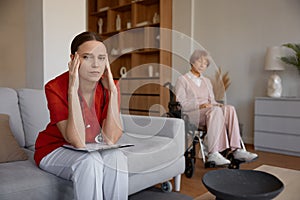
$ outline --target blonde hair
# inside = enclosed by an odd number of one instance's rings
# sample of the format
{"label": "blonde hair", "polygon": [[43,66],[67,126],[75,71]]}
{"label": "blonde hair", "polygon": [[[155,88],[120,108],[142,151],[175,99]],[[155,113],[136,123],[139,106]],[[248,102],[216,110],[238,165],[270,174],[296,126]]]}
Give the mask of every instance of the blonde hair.
{"label": "blonde hair", "polygon": [[207,66],[211,65],[210,64],[210,61],[208,52],[204,50],[196,49],[193,53],[190,58],[190,63],[191,65],[195,63],[195,61],[202,57],[206,57],[208,63]]}

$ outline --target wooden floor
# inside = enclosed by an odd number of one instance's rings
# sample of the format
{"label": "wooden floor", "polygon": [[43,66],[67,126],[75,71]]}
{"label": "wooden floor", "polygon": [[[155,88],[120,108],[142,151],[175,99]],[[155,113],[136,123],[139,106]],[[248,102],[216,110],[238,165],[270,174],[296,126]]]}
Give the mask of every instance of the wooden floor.
{"label": "wooden floor", "polygon": [[[269,165],[286,168],[298,170],[300,170],[300,157],[290,156],[285,155],[266,152],[258,151],[254,151],[254,149],[252,145],[247,145],[246,147],[248,151],[254,152],[258,154],[259,158],[255,161],[251,163],[246,163],[241,165],[240,169],[254,169],[262,165]],[[207,190],[202,183],[202,176],[207,172],[210,170],[215,170],[219,168],[210,168],[206,169],[204,168],[202,160],[197,157],[195,169],[194,174],[192,178],[186,178],[185,175],[182,175],[181,182],[181,189],[180,193],[188,195],[188,196],[197,197],[207,192]]]}

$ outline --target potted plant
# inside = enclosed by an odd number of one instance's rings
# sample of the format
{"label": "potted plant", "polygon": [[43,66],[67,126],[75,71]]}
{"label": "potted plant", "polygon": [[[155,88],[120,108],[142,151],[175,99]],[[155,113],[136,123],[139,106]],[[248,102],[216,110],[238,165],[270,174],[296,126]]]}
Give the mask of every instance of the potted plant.
{"label": "potted plant", "polygon": [[299,75],[300,73],[300,44],[296,44],[289,43],[281,45],[284,46],[288,48],[293,50],[294,51],[294,55],[284,56],[286,57],[281,57],[281,60],[286,63],[294,66],[298,69]]}

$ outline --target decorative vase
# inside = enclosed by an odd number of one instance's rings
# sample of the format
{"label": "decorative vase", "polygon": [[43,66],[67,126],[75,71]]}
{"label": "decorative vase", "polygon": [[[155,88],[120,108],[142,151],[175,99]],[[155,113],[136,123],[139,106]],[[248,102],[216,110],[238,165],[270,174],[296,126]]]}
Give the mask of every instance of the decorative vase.
{"label": "decorative vase", "polygon": [[101,34],[102,34],[103,20],[102,18],[99,18],[98,23],[98,33]]}
{"label": "decorative vase", "polygon": [[153,67],[154,66],[150,65],[148,67],[148,73],[149,77],[153,77]]}
{"label": "decorative vase", "polygon": [[117,31],[121,30],[121,19],[119,14],[118,13],[116,20],[116,29]]}
{"label": "decorative vase", "polygon": [[124,66],[120,68],[120,74],[122,78],[125,78],[127,74],[127,71],[126,66],[125,68]]}

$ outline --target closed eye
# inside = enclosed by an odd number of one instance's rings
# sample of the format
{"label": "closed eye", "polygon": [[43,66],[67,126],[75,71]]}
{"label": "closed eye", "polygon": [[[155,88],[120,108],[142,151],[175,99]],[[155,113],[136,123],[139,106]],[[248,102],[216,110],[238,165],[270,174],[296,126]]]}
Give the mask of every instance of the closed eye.
{"label": "closed eye", "polygon": [[106,60],[105,59],[105,56],[99,56],[98,59],[102,61]]}
{"label": "closed eye", "polygon": [[83,55],[83,57],[82,55],[83,59],[88,60],[89,59],[93,59],[93,56],[91,55]]}

